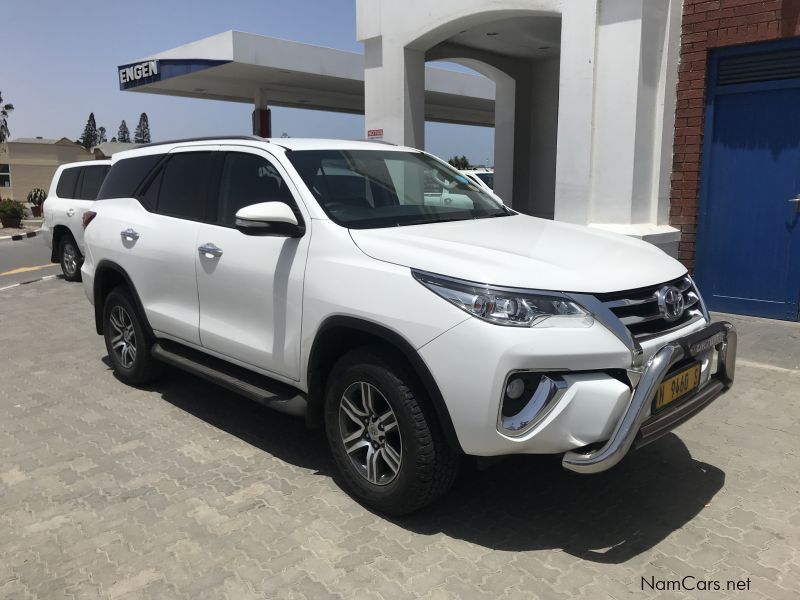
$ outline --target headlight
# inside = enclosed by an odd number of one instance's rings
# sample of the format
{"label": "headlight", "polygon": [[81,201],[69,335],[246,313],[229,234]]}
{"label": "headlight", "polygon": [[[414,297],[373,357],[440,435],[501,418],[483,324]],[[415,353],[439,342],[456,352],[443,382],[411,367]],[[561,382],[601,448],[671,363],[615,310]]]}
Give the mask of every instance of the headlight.
{"label": "headlight", "polygon": [[594,322],[593,316],[565,295],[555,292],[545,292],[499,288],[493,288],[477,283],[438,276],[423,272],[412,270],[413,277],[423,285],[441,297],[473,316],[499,325],[519,327],[590,327]]}

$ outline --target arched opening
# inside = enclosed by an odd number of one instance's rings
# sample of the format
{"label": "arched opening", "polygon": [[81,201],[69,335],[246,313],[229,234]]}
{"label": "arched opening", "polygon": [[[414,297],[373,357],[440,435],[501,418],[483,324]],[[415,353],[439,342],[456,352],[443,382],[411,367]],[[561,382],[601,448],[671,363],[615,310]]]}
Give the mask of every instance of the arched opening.
{"label": "arched opening", "polygon": [[424,50],[424,62],[445,61],[463,65],[491,79],[495,83],[494,160],[496,193],[515,209],[531,215],[552,219],[554,215],[559,92],[561,31],[561,15],[536,13],[523,15],[517,14],[471,24],[463,24],[459,21],[449,23],[433,33],[429,33],[409,45],[414,48],[438,40]]}

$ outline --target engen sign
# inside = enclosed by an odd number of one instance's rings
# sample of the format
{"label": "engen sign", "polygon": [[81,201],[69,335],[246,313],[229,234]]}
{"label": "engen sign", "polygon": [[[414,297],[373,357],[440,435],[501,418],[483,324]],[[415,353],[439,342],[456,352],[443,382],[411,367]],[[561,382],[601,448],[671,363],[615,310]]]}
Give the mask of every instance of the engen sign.
{"label": "engen sign", "polygon": [[150,60],[144,62],[118,68],[120,85],[140,80],[144,78],[153,76],[158,74],[158,60]]}

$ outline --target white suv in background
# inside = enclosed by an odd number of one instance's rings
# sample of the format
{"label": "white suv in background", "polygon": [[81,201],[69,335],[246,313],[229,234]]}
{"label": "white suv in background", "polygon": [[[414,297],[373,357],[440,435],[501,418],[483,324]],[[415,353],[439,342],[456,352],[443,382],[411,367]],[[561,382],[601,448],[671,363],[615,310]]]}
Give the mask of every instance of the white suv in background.
{"label": "white suv in background", "polygon": [[494,171],[486,168],[463,170],[460,172],[474,183],[489,192],[492,192],[494,187]]}
{"label": "white suv in background", "polygon": [[[154,379],[165,362],[323,428],[348,491],[367,506],[392,514],[408,513],[428,503],[450,488],[461,455],[560,454],[565,468],[591,474],[615,466],[632,447],[650,442],[698,412],[732,386],[737,335],[730,323],[712,323],[687,269],[650,244],[628,237],[516,214],[444,162],[418,150],[365,142],[247,138],[175,141],[116,154],[95,206],[86,216],[86,259],[82,269],[86,294],[95,307],[96,331],[103,335],[117,377],[135,386]],[[436,191],[456,201],[435,199]]]}
{"label": "white suv in background", "polygon": [[103,181],[110,168],[111,160],[94,160],[63,164],[55,172],[43,210],[43,233],[46,243],[51,250],[51,262],[60,263],[65,279],[72,281],[79,281],[81,276],[80,269],[83,262],[83,213],[93,205]]}

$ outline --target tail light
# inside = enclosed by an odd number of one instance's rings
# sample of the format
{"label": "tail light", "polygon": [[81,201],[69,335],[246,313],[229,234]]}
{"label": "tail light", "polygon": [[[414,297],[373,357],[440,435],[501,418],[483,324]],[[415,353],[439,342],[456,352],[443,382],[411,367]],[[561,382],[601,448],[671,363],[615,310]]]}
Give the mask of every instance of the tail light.
{"label": "tail light", "polygon": [[87,211],[83,213],[82,219],[82,223],[84,231],[95,217],[96,217],[97,213],[93,211]]}

